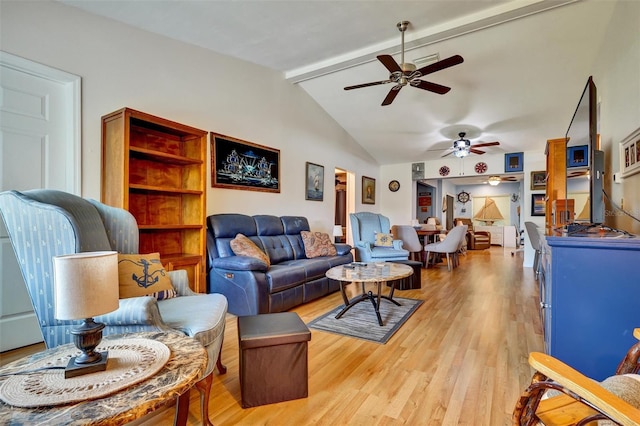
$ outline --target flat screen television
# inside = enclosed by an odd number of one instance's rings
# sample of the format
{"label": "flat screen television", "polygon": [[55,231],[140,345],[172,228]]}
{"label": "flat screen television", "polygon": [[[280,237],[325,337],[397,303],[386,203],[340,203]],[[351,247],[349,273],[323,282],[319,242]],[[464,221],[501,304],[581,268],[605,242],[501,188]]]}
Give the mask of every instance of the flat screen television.
{"label": "flat screen television", "polygon": [[579,220],[593,225],[604,223],[603,173],[604,169],[604,152],[599,150],[598,129],[598,118],[597,89],[592,77],[590,76],[584,89],[565,136],[567,145],[567,162],[568,172],[574,167],[587,167],[589,179],[588,218],[584,217]]}

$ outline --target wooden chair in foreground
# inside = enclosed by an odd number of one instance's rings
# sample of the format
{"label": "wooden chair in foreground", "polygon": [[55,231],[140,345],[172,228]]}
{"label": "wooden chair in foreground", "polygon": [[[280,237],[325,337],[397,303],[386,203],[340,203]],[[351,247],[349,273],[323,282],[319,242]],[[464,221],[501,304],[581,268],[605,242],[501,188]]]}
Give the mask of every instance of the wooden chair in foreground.
{"label": "wooden chair in foreground", "polygon": [[[616,370],[616,375],[608,378],[600,383],[585,376],[551,356],[536,352],[530,354],[529,363],[536,371],[529,386],[524,392],[517,403],[512,416],[513,425],[524,426],[543,424],[547,426],[558,425],[592,426],[606,424],[618,424],[628,426],[640,425],[640,377],[636,376],[640,370],[640,342],[637,342],[628,352]],[[555,396],[543,397],[547,390],[553,390]],[[640,328],[636,328],[633,335],[640,340]],[[605,422],[598,422],[598,420],[608,420]]]}

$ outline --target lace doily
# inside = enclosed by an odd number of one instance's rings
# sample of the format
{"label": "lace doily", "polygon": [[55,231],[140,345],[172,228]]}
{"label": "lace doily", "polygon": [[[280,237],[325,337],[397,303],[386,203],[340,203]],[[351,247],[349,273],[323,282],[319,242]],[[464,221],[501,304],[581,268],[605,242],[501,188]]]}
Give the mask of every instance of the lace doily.
{"label": "lace doily", "polygon": [[[149,339],[135,338],[126,338],[102,342],[95,350],[110,351],[106,370],[66,379],[62,369],[40,371],[29,374],[6,376],[0,385],[0,399],[11,405],[19,407],[30,407],[49,406],[71,403],[104,397],[149,378],[161,370],[170,358],[170,349],[163,343]],[[72,347],[67,350],[29,364],[20,366],[16,371],[31,370],[45,367],[66,366],[70,358],[81,353],[77,348]]]}

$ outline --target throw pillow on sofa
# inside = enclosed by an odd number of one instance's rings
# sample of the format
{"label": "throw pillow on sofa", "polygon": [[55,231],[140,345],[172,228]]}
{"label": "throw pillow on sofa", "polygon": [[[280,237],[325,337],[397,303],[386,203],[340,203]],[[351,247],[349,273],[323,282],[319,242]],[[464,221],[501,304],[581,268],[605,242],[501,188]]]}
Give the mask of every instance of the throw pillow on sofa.
{"label": "throw pillow on sofa", "polygon": [[375,239],[374,246],[383,247],[393,247],[393,235],[388,233],[375,233]]}
{"label": "throw pillow on sofa", "polygon": [[326,256],[336,256],[337,252],[335,247],[327,233],[307,231],[301,231],[300,234],[302,238],[305,250],[305,254],[307,258],[312,258]]}
{"label": "throw pillow on sofa", "polygon": [[257,259],[265,263],[270,268],[270,260],[267,254],[262,251],[256,244],[243,234],[238,233],[234,239],[230,241],[230,246],[235,255],[252,257]]}
{"label": "throw pillow on sofa", "polygon": [[177,294],[161,262],[159,253],[153,253],[149,254],[118,254],[118,260],[119,282],[119,295],[120,299],[143,296],[152,296],[159,300],[168,299],[176,296]]}

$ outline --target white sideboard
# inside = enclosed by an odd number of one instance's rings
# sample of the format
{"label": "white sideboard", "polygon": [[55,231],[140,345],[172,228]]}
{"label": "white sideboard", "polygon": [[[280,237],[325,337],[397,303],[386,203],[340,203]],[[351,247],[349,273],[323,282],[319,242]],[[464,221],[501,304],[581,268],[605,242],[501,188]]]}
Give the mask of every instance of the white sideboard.
{"label": "white sideboard", "polygon": [[485,231],[491,233],[491,245],[497,245],[507,247],[516,247],[516,230],[515,226],[490,226],[474,225],[474,231]]}

